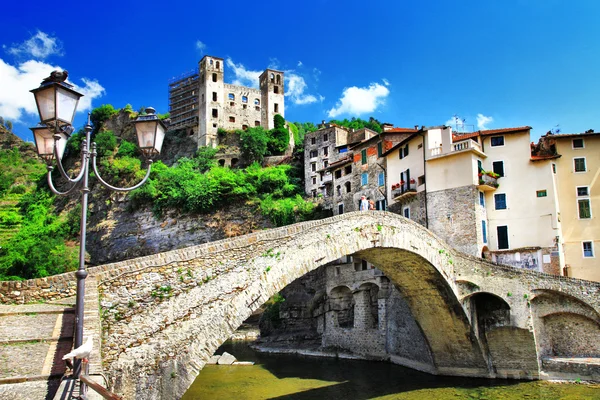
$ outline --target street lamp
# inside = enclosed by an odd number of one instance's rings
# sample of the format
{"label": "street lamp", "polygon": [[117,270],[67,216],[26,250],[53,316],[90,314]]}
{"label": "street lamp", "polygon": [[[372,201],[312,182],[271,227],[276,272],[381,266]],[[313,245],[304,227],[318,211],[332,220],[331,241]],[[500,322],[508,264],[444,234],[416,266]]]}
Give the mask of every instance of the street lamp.
{"label": "street lamp", "polygon": [[[142,181],[132,187],[121,188],[110,185],[101,177],[96,164],[97,155],[96,144],[91,142],[91,134],[90,113],[84,129],[86,136],[81,149],[81,168],[79,173],[74,179],[68,176],[62,165],[62,158],[68,138],[73,131],[72,123],[79,99],[84,95],[77,92],[66,82],[67,72],[53,71],[50,77],[44,79],[39,88],[30,91],[34,94],[41,122],[32,129],[38,154],[46,162],[48,173],[47,178],[50,189],[57,195],[68,195],[79,187],[81,194],[81,219],[79,265],[76,275],[77,279],[75,349],[83,344],[83,330],[85,279],[88,274],[84,266],[88,199],[89,188],[88,184],[90,159],[96,177],[102,185],[113,191],[131,191],[143,185],[149,177],[152,161],[151,157],[159,154],[163,143],[166,128],[156,115],[154,108],[146,108],[146,115],[140,116],[134,121],[139,146],[148,162],[147,172]],[[64,192],[57,190],[52,181],[53,161],[55,157],[61,175],[72,186]],[[81,372],[81,360],[75,359],[73,374],[78,379]]]}

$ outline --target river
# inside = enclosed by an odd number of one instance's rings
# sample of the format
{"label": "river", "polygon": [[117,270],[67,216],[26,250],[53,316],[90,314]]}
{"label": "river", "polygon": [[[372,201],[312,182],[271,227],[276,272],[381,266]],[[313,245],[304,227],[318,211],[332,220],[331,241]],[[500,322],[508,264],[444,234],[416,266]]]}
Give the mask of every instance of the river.
{"label": "river", "polygon": [[479,399],[483,400],[536,399],[550,400],[555,399],[586,400],[600,400],[600,385],[592,385],[572,383],[553,383],[542,381],[524,381],[445,377],[431,375],[385,362],[308,357],[296,355],[283,355],[259,353],[249,348],[246,342],[227,342],[216,354],[228,351],[241,361],[256,361],[255,366],[233,366],[207,365],[181,400],[203,399],[238,400],[279,399],[300,400],[320,400],[339,399],[348,400],[381,399],[433,400],[442,399]]}

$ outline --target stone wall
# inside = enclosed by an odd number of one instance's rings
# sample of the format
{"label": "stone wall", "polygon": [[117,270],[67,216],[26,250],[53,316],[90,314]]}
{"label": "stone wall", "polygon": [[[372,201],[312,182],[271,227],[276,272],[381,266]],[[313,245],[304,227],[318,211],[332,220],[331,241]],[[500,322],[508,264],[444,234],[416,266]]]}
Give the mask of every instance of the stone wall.
{"label": "stone wall", "polygon": [[421,191],[412,196],[407,196],[389,206],[387,210],[402,216],[404,207],[409,207],[410,211],[410,219],[423,226],[426,226],[427,214],[426,206],[427,196],[427,191]]}
{"label": "stone wall", "polygon": [[476,212],[479,200],[478,189],[474,186],[465,186],[456,188],[437,191],[427,193],[429,224],[429,229],[446,240],[450,245],[458,250],[474,256],[480,255],[480,250],[478,232],[481,232],[481,224]]}

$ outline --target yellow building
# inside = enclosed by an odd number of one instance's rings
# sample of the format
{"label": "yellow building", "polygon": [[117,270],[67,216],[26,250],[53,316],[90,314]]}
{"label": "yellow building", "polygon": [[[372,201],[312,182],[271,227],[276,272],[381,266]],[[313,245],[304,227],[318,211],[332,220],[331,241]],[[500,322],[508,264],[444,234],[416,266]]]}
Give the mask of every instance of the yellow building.
{"label": "yellow building", "polygon": [[557,195],[562,235],[560,239],[565,262],[563,274],[572,277],[589,280],[600,281],[600,258],[598,254],[600,247],[600,223],[598,218],[600,214],[600,134],[591,131],[580,134],[547,134],[541,138],[536,150],[540,157],[555,157],[552,161],[552,170],[554,174],[555,190]]}

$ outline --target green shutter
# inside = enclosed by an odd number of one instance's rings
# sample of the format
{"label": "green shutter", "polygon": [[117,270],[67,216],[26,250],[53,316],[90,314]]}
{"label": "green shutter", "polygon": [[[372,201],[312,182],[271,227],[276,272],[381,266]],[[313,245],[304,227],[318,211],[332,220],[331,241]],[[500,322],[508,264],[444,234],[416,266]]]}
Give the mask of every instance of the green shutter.
{"label": "green shutter", "polygon": [[361,160],[363,165],[366,164],[367,164],[367,150],[365,149],[364,148],[361,152]]}

